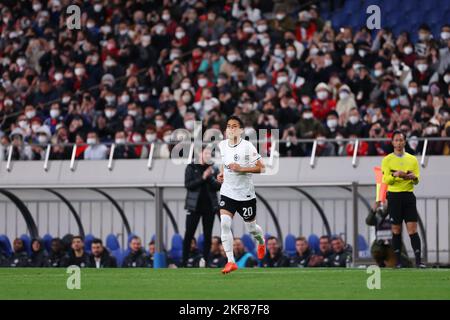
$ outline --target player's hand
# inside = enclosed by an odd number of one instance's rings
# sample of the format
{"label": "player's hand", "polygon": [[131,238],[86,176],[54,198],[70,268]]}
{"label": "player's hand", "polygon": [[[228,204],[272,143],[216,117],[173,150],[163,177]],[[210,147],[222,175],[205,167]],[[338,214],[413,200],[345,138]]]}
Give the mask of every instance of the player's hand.
{"label": "player's hand", "polygon": [[224,177],[223,172],[219,173],[217,176],[217,180],[219,183],[223,183],[224,179]]}
{"label": "player's hand", "polygon": [[203,180],[206,180],[210,175],[211,177],[212,172],[212,168],[211,166],[209,167],[204,171],[203,176]]}
{"label": "player's hand", "polygon": [[240,172],[241,168],[242,167],[238,164],[236,163],[232,163],[228,166],[229,168],[229,169],[235,172]]}
{"label": "player's hand", "polygon": [[414,173],[408,173],[405,177],[405,179],[410,180],[416,180],[417,178]]}
{"label": "player's hand", "polygon": [[405,178],[407,174],[404,172],[399,170],[399,171],[394,172],[393,176],[396,177]]}

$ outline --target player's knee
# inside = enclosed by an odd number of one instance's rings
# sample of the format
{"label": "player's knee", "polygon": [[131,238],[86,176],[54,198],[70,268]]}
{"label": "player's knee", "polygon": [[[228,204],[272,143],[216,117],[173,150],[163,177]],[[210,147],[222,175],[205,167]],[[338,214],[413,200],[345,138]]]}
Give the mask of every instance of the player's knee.
{"label": "player's knee", "polygon": [[257,233],[256,222],[252,221],[254,222],[245,222],[245,224],[249,233],[252,234]]}
{"label": "player's knee", "polygon": [[231,217],[230,217],[227,215],[221,215],[221,227],[223,231],[227,231],[231,230],[231,224],[232,222]]}
{"label": "player's knee", "polygon": [[401,232],[401,225],[392,225],[392,228],[391,226],[393,234],[400,234]]}

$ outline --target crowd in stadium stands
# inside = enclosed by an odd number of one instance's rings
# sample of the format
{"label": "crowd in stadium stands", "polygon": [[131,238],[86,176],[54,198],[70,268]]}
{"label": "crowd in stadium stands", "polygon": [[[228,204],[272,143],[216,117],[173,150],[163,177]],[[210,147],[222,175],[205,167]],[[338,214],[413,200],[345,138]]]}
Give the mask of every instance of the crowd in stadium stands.
{"label": "crowd in stadium stands", "polygon": [[[417,30],[407,30],[396,36],[387,28],[371,31],[364,26],[357,30],[345,27],[338,30],[322,19],[318,6],[301,7],[285,0],[137,1],[106,1],[33,0],[29,1],[1,1],[0,6],[0,157],[4,159],[9,145],[13,145],[12,160],[39,160],[44,158],[46,144],[52,143],[50,159],[70,159],[72,150],[65,143],[77,143],[76,159],[106,159],[110,148],[99,143],[115,142],[114,159],[147,157],[151,142],[160,142],[154,156],[165,158],[170,156],[172,132],[180,127],[192,132],[195,120],[202,121],[203,129],[214,128],[223,131],[226,117],[236,113],[244,120],[246,135],[260,129],[280,128],[280,153],[284,156],[302,156],[311,154],[311,143],[298,144],[298,138],[318,138],[317,155],[352,155],[354,144],[340,139],[360,137],[381,138],[390,136],[394,129],[401,129],[409,139],[407,151],[418,154],[423,148],[417,137],[450,137],[450,25],[442,25],[440,34],[433,36],[425,23]],[[82,14],[80,31],[65,28],[67,4],[79,4]],[[391,151],[388,142],[361,142],[358,155],[383,155]],[[428,145],[427,154],[450,154],[450,142],[434,141]],[[419,41],[412,43],[411,33],[418,33]],[[337,138],[336,142],[325,142],[323,138]],[[126,146],[127,143],[142,143],[138,146]],[[294,1],[297,5],[309,1]]]}
{"label": "crowd in stadium stands", "polygon": [[[104,246],[102,240],[95,238],[90,242],[90,249],[85,247],[84,237],[68,235],[61,238],[52,238],[47,249],[42,239],[32,239],[28,253],[24,239],[18,238],[14,239],[11,252],[3,248],[4,244],[0,242],[0,267],[67,267],[75,264],[80,267],[101,268],[119,267],[128,268],[154,268],[155,244],[153,240],[148,244],[148,251],[143,247],[141,239],[135,235],[130,238],[127,250],[121,253],[113,252]],[[295,252],[282,251],[279,241],[276,237],[270,236],[266,239],[267,247],[267,252],[263,260],[258,262],[256,254],[249,251],[240,238],[235,238],[233,245],[233,250],[236,262],[240,268],[258,267],[349,267],[352,260],[352,248],[338,236],[331,237],[323,236],[319,239],[317,251],[312,248],[305,237],[299,237],[295,239]],[[189,249],[188,258],[184,266],[181,260],[164,251],[168,268],[175,268],[181,267],[190,268],[204,267],[213,268],[220,268],[225,266],[227,259],[221,243],[220,237],[213,236],[209,256],[205,258],[197,246],[197,242],[194,238]]]}

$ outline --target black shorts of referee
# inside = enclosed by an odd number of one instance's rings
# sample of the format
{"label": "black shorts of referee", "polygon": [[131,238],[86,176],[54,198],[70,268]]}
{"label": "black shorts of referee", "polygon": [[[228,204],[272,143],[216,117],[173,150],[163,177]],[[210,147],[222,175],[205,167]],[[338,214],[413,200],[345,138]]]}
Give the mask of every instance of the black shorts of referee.
{"label": "black shorts of referee", "polygon": [[387,208],[391,223],[395,225],[401,225],[403,221],[408,222],[418,222],[418,213],[416,203],[416,198],[413,192],[388,192],[387,195],[388,204],[388,208]]}

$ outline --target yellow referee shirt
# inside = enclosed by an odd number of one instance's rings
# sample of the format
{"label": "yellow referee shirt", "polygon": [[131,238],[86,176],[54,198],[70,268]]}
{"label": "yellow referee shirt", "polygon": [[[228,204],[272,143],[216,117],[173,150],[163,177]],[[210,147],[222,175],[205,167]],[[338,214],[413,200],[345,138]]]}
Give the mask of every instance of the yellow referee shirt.
{"label": "yellow referee shirt", "polygon": [[[383,158],[382,162],[383,182],[388,185],[388,191],[393,192],[412,192],[414,188],[414,185],[418,184],[420,174],[418,161],[416,157],[406,152],[400,157],[393,152]],[[406,180],[399,177],[394,177],[392,174],[396,171],[401,171],[409,173],[414,173],[417,178],[416,180]]]}

